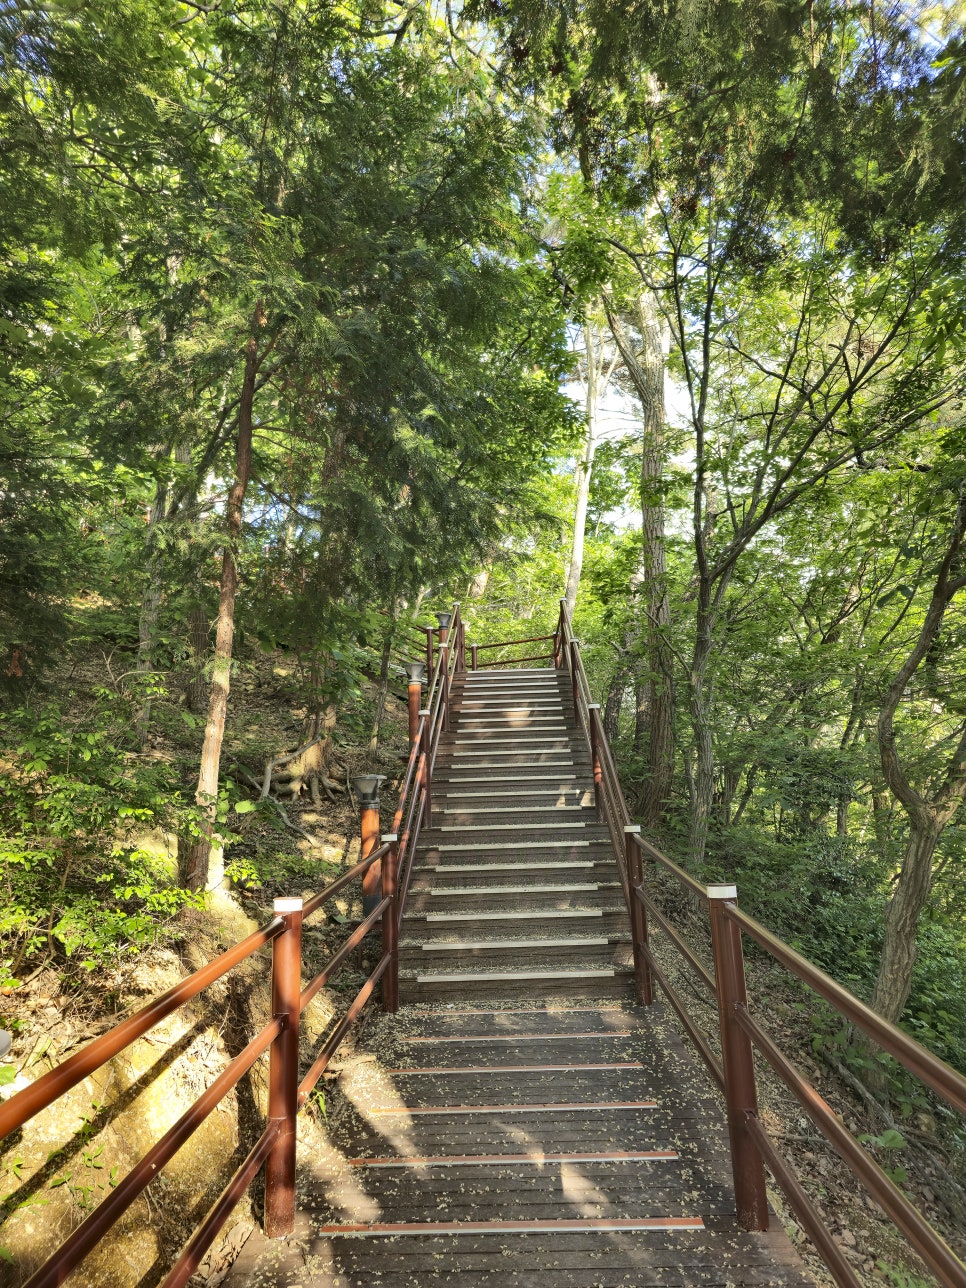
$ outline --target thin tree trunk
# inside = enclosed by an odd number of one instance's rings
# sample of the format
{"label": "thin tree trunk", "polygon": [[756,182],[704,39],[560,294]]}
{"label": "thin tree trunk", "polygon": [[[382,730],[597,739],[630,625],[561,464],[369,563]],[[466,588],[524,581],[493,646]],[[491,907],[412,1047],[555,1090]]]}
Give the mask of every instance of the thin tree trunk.
{"label": "thin tree trunk", "polygon": [[168,495],[166,486],[159,484],[150,511],[146,540],[147,562],[147,583],[142,599],[139,617],[139,640],[136,669],[142,688],[138,695],[140,704],[135,720],[135,729],[140,747],[144,748],[150,721],[152,700],[147,690],[147,677],[155,668],[155,648],[160,607],[163,591],[163,557],[158,545],[158,528],[166,516]]}
{"label": "thin tree trunk", "polygon": [[885,782],[906,811],[909,821],[909,838],[893,897],[885,913],[883,946],[872,1001],[873,1008],[893,1023],[900,1018],[911,988],[918,924],[932,885],[934,852],[942,833],[966,794],[966,727],[962,728],[942,781],[929,798],[915,788],[901,762],[896,745],[895,714],[915,674],[937,641],[949,603],[958,590],[966,588],[966,577],[953,577],[953,570],[959,563],[966,530],[966,501],[961,494],[946,552],[938,571],[930,601],[919,636],[893,680],[883,702],[878,721],[879,749]]}
{"label": "thin tree trunk", "polygon": [[395,630],[395,618],[393,618],[388,627],[383,646],[374,718],[369,745],[371,751],[377,750],[381,725],[388,691],[391,654]]}
{"label": "thin tree trunk", "polygon": [[595,451],[595,425],[598,395],[598,370],[593,341],[593,333],[589,321],[584,322],[584,336],[587,359],[586,396],[586,434],[581,458],[576,469],[577,492],[572,543],[565,590],[565,599],[568,610],[572,615],[576,602],[582,570],[585,538],[586,522]]}
{"label": "thin tree trunk", "polygon": [[882,952],[871,1003],[874,1010],[894,1024],[900,1019],[910,992],[917,951],[916,940],[919,920],[928,900],[932,882],[933,859],[942,829],[937,819],[927,816],[910,822],[910,833],[895,894],[886,911]]}
{"label": "thin tree trunk", "polygon": [[[651,832],[659,832],[673,777],[674,741],[674,660],[670,645],[670,612],[666,565],[665,520],[662,484],[664,459],[665,420],[664,386],[668,333],[650,291],[638,296],[635,323],[640,339],[640,352],[636,352],[620,314],[608,304],[607,313],[610,329],[633,385],[642,413],[640,496],[642,519],[641,565],[637,580],[643,597],[648,666],[647,723],[648,768],[638,803],[644,827]],[[643,732],[639,722],[636,738]]]}
{"label": "thin tree trunk", "polygon": [[582,454],[576,470],[577,493],[572,544],[565,589],[565,598],[568,609],[572,615],[576,602],[583,564],[587,514],[597,440],[597,423],[599,403],[610,381],[617,363],[616,355],[608,364],[599,337],[595,340],[594,330],[588,315],[584,323],[584,339],[586,355],[586,434]]}
{"label": "thin tree trunk", "polygon": [[637,756],[642,755],[648,742],[650,715],[650,687],[646,678],[640,675],[635,678],[634,690],[635,704],[635,717],[634,734],[632,746],[633,753]]}
{"label": "thin tree trunk", "polygon": [[234,636],[235,605],[238,583],[235,553],[241,534],[244,501],[250,477],[254,397],[258,360],[258,330],[266,324],[262,304],[255,307],[252,332],[246,342],[244,375],[238,414],[235,477],[226,506],[226,539],[222,559],[215,646],[209,707],[196,792],[196,803],[201,813],[200,833],[190,849],[186,869],[186,881],[189,889],[214,888],[220,885],[223,877],[221,847],[213,848],[221,754],[227,711]]}
{"label": "thin tree trunk", "polygon": [[620,716],[628,679],[628,667],[625,663],[621,663],[611,679],[606,698],[603,713],[603,724],[605,735],[612,746],[619,734]]}
{"label": "thin tree trunk", "polygon": [[208,649],[209,621],[203,602],[194,602],[189,613],[190,672],[186,690],[186,704],[189,711],[199,715],[206,707],[207,693],[204,672]]}

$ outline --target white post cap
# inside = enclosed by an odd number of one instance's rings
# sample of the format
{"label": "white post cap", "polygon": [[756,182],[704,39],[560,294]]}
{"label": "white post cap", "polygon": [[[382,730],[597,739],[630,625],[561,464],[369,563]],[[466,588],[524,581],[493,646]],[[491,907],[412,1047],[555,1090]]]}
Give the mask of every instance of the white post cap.
{"label": "white post cap", "polygon": [[283,914],[302,910],[303,906],[303,901],[301,897],[276,897],[273,902],[273,909],[275,913]]}
{"label": "white post cap", "polygon": [[628,824],[624,826],[623,830],[625,834],[641,834],[641,824]]}
{"label": "white post cap", "polygon": [[388,843],[393,843],[398,841],[398,834],[394,833],[380,835],[380,839],[383,844]]}
{"label": "white post cap", "polygon": [[733,900],[737,899],[737,887],[734,885],[723,885],[712,885],[707,887],[706,892],[708,899],[729,900]]}

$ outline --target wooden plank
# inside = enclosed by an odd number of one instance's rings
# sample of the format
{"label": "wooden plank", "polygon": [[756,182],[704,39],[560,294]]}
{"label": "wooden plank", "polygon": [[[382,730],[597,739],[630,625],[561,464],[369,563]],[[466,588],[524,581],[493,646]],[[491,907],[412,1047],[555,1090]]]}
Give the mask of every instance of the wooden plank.
{"label": "wooden plank", "polygon": [[431,1236],[476,1234],[499,1235],[510,1233],[552,1233],[556,1236],[560,1234],[585,1231],[608,1232],[622,1230],[637,1231],[699,1230],[705,1228],[701,1218],[679,1217],[635,1219],[536,1220],[532,1221],[520,1220],[473,1222],[386,1223],[366,1225],[334,1225],[318,1227],[315,1234],[325,1237],[394,1237],[404,1235],[427,1235]]}
{"label": "wooden plank", "polygon": [[369,1114],[374,1117],[400,1115],[429,1114],[447,1116],[469,1114],[519,1114],[579,1112],[597,1111],[652,1110],[658,1107],[656,1100],[641,1101],[587,1102],[567,1102],[538,1104],[532,1103],[492,1105],[458,1105],[391,1107],[379,1107],[370,1109]]}

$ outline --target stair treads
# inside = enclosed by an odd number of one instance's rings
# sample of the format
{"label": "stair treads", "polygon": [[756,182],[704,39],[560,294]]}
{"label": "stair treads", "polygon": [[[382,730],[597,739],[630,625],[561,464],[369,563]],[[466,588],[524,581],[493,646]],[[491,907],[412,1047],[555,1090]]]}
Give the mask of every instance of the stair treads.
{"label": "stair treads", "polygon": [[574,859],[556,860],[552,863],[537,863],[529,862],[525,864],[520,860],[515,863],[437,863],[434,867],[429,864],[421,864],[416,868],[416,872],[444,872],[449,877],[454,872],[519,872],[521,867],[526,872],[558,872],[560,868],[595,868],[597,864],[591,861],[587,864]]}
{"label": "stair treads", "polygon": [[568,838],[564,840],[548,840],[516,842],[512,841],[474,844],[449,844],[445,843],[427,847],[442,853],[452,853],[469,851],[480,852],[562,847],[560,848],[579,848],[588,847],[593,844],[606,845],[605,837],[594,841]]}
{"label": "stair treads", "polygon": [[551,947],[569,947],[574,949],[591,946],[608,946],[612,941],[606,937],[589,938],[553,939],[542,938],[527,940],[503,940],[497,939],[466,941],[450,941],[439,939],[422,943],[419,946],[422,952],[450,952],[456,949],[467,950],[493,950],[497,951],[516,950],[524,950],[532,953]]}
{"label": "stair treads", "polygon": [[[468,777],[439,777],[434,781],[438,789],[444,785],[448,788],[453,784],[502,783],[524,784],[545,782],[572,783],[586,782],[586,778],[575,773],[566,775],[551,773],[525,776],[514,775],[510,776],[491,775]],[[575,788],[567,789],[562,788],[549,790],[579,790]],[[471,766],[466,768],[482,768],[482,766]],[[589,786],[582,790],[593,790]]]}
{"label": "stair treads", "polygon": [[488,807],[472,805],[464,805],[457,807],[446,807],[441,811],[445,814],[508,814],[524,813],[531,814],[542,811],[581,810],[587,807],[579,804],[563,805],[548,803],[544,805],[534,804],[526,806],[506,806]]}
{"label": "stair treads", "polygon": [[436,798],[467,800],[509,800],[525,798],[530,799],[537,797],[583,796],[588,798],[585,804],[593,804],[593,787],[555,788],[535,788],[516,790],[505,787],[495,791],[485,792],[442,792],[437,785]]}
{"label": "stair treads", "polygon": [[480,1074],[488,1076],[513,1073],[536,1072],[570,1072],[637,1069],[643,1070],[644,1066],[639,1062],[628,1061],[615,1063],[590,1063],[574,1064],[501,1066],[450,1066],[388,1069],[387,1073],[393,1076],[428,1076],[453,1075],[466,1076]]}
{"label": "stair treads", "polygon": [[504,1034],[496,1033],[481,1035],[414,1036],[398,1039],[400,1043],[405,1045],[428,1042],[449,1043],[467,1042],[467,1043],[500,1041],[511,1042],[562,1040],[578,1040],[608,1038],[628,1038],[636,1035],[634,1030],[597,1030],[593,1031],[529,1034],[509,1032]]}
{"label": "stair treads", "polygon": [[398,1107],[394,1106],[372,1108],[367,1111],[371,1117],[410,1115],[459,1115],[484,1114],[561,1113],[597,1111],[636,1111],[657,1109],[658,1105],[654,1100],[599,1102],[585,1101],[549,1103],[514,1103],[499,1105],[459,1105]]}
{"label": "stair treads", "polygon": [[559,1006],[506,1007],[498,1005],[490,1007],[462,1008],[448,1007],[438,1010],[423,1009],[418,1013],[419,1018],[448,1020],[468,1016],[482,1016],[501,1019],[508,1016],[521,1015],[530,1017],[551,1016],[555,1017],[566,1016],[575,1013],[597,1015],[601,1017],[619,1015],[636,1018],[637,1014],[635,1010],[621,1004],[601,1004],[581,1007]]}
{"label": "stair treads", "polygon": [[[489,747],[478,750],[463,750],[458,747],[454,748],[452,754],[453,760],[459,759],[514,755],[518,756],[540,754],[558,754],[558,748],[549,748],[544,752],[538,747],[528,747],[515,751],[509,748],[503,749],[495,747]],[[569,747],[569,739],[551,739],[552,742],[564,744],[559,750],[560,752]],[[561,763],[574,763],[571,761],[562,761]],[[513,740],[515,742],[524,740]]]}
{"label": "stair treads", "polygon": [[549,710],[542,713],[533,711],[505,714],[496,709],[475,714],[465,709],[461,709],[459,715],[459,730],[472,726],[472,733],[492,731],[499,732],[539,732],[546,728],[557,730],[576,729],[576,726],[567,723],[561,710],[560,715],[551,714]]}
{"label": "stair treads", "polygon": [[498,920],[597,917],[603,917],[605,911],[599,908],[575,909],[529,909],[523,910],[477,911],[463,913],[459,912],[427,912],[423,919],[428,922],[470,921],[475,920]]}
{"label": "stair treads", "polygon": [[539,820],[537,824],[522,822],[503,824],[492,823],[480,824],[446,824],[439,826],[437,830],[442,833],[473,832],[479,833],[497,831],[513,831],[517,832],[532,830],[536,827],[546,828],[552,824],[555,829],[582,829],[589,825],[586,821],[562,820],[558,822],[549,820]]}
{"label": "stair treads", "polygon": [[430,896],[451,897],[455,894],[500,896],[520,894],[590,892],[598,891],[600,883],[575,883],[566,885],[540,885],[510,886],[454,887],[434,889],[422,892]]}
{"label": "stair treads", "polygon": [[403,1156],[398,1158],[355,1158],[348,1160],[350,1166],[362,1168],[415,1168],[495,1166],[541,1166],[554,1163],[616,1163],[677,1161],[681,1158],[677,1152],[668,1150],[633,1151],[513,1154]]}
{"label": "stair treads", "polygon": [[389,1223],[365,1225],[327,1225],[314,1227],[313,1233],[320,1237],[396,1237],[406,1235],[447,1235],[529,1233],[550,1233],[555,1234],[580,1232],[704,1230],[704,1221],[699,1217],[668,1217],[664,1218],[641,1218],[534,1220]]}

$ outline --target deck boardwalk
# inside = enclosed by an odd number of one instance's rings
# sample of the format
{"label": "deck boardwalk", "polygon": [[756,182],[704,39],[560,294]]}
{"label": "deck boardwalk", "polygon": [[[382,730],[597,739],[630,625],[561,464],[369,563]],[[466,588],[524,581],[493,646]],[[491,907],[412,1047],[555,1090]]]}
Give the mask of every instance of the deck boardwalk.
{"label": "deck boardwalk", "polygon": [[553,671],[469,676],[438,762],[433,824],[417,857],[401,942],[402,1010],[378,1021],[380,1060],[345,1071],[340,1112],[330,1115],[330,1151],[301,1167],[297,1231],[283,1242],[252,1235],[223,1288],[420,1288],[424,1285],[568,1288],[808,1285],[812,1283],[777,1220],[768,1234],[744,1234],[736,1225],[722,1104],[660,1008],[633,1006],[626,914],[615,863],[593,812],[589,760],[575,725],[569,691]]}

